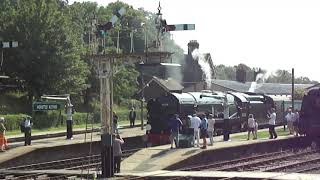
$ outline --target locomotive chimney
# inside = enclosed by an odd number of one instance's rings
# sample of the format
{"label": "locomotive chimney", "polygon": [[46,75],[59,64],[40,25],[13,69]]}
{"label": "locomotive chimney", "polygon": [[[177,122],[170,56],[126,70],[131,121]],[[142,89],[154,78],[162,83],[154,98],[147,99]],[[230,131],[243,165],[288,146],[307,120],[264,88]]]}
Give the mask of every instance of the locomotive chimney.
{"label": "locomotive chimney", "polygon": [[198,44],[197,40],[190,40],[190,42],[188,44],[188,55],[191,55],[193,51],[193,50],[198,49],[199,49],[199,42]]}

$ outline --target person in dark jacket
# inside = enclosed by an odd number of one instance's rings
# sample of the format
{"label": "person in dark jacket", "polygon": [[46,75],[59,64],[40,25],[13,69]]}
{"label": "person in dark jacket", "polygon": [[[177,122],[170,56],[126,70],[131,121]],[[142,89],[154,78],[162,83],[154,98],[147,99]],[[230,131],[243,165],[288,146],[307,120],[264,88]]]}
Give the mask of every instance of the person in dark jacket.
{"label": "person in dark jacket", "polygon": [[113,147],[114,163],[114,172],[116,173],[120,173],[121,161],[122,154],[122,150],[121,147],[123,143],[124,145],[124,140],[121,138],[119,134],[115,134],[114,136],[115,136],[113,140]]}
{"label": "person in dark jacket", "polygon": [[113,111],[113,131],[114,133],[118,133],[118,117],[116,113],[116,112]]}
{"label": "person in dark jacket", "polygon": [[207,135],[208,121],[205,114],[201,114],[200,119],[201,119],[200,130],[200,136],[203,140],[203,146],[200,148],[205,149],[207,148],[207,140],[206,142]]}
{"label": "person in dark jacket", "polygon": [[31,117],[26,117],[24,122],[24,126],[25,140],[25,146],[31,145],[31,131],[32,125],[33,125],[31,121]]}
{"label": "person in dark jacket", "polygon": [[133,107],[129,113],[130,127],[134,127],[135,123],[136,115],[136,113]]}
{"label": "person in dark jacket", "polygon": [[171,134],[170,136],[171,146],[171,150],[173,147],[173,143],[175,140],[176,149],[179,145],[179,132],[182,128],[182,124],[183,125],[181,120],[180,119],[178,114],[174,114],[176,115],[172,115],[174,116],[170,118],[169,122]]}

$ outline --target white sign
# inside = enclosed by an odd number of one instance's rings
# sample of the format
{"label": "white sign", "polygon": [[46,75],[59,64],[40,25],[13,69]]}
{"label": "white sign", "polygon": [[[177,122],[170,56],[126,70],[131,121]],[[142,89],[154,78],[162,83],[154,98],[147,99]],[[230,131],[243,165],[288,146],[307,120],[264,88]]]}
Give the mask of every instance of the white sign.
{"label": "white sign", "polygon": [[10,48],[10,42],[3,42],[2,44],[4,45],[1,47],[6,48]]}
{"label": "white sign", "polygon": [[13,48],[18,47],[18,42],[17,41],[13,41],[12,44],[12,46]]}

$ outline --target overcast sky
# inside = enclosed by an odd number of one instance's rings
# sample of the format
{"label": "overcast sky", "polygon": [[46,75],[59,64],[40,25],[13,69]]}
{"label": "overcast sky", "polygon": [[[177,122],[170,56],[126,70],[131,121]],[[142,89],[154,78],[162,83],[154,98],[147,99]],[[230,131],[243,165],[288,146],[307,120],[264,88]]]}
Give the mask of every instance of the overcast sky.
{"label": "overcast sky", "polygon": [[[173,37],[176,43],[186,51],[187,49],[187,43],[191,40],[197,40],[200,45],[200,52],[206,53],[210,52],[215,64],[235,65],[242,63],[252,67],[260,67],[272,71],[279,69],[291,70],[294,67],[296,76],[306,76],[314,80],[320,81],[320,69],[319,65],[320,55],[320,1],[314,0],[199,0],[195,1],[179,0],[161,0],[162,12],[168,24],[193,23],[197,26],[195,31],[181,32],[173,32]],[[159,0],[123,0],[121,1],[131,5],[135,8],[143,7],[144,9],[156,13]],[[104,6],[113,1],[109,0],[90,0]],[[69,0],[71,4],[75,0]]]}

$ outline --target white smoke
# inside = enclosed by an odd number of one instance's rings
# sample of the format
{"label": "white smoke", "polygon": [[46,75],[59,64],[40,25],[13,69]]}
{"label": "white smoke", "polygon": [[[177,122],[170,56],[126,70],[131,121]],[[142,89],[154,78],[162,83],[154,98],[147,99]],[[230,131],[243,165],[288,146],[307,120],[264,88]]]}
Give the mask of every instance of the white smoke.
{"label": "white smoke", "polygon": [[193,59],[197,61],[201,68],[205,76],[205,80],[207,85],[207,88],[210,89],[211,87],[211,81],[212,73],[210,65],[205,58],[204,55],[199,52],[199,49],[195,49],[194,51],[193,49],[192,55]]}
{"label": "white smoke", "polygon": [[251,92],[256,92],[254,91],[258,88],[258,84],[256,83],[261,82],[263,83],[265,79],[264,80],[264,75],[266,75],[262,73],[258,73],[256,76],[256,78],[254,82],[252,82],[250,87],[248,91]]}
{"label": "white smoke", "polygon": [[267,78],[273,75],[273,72],[272,71],[268,71],[265,73],[258,73],[254,82],[252,82],[250,87],[248,91],[249,92],[255,92],[256,89],[259,88],[259,84],[257,83],[264,83],[266,79],[269,79]]}
{"label": "white smoke", "polygon": [[257,82],[253,81],[255,82],[251,82],[251,85],[248,91],[249,92],[255,92],[255,90],[257,87]]}

